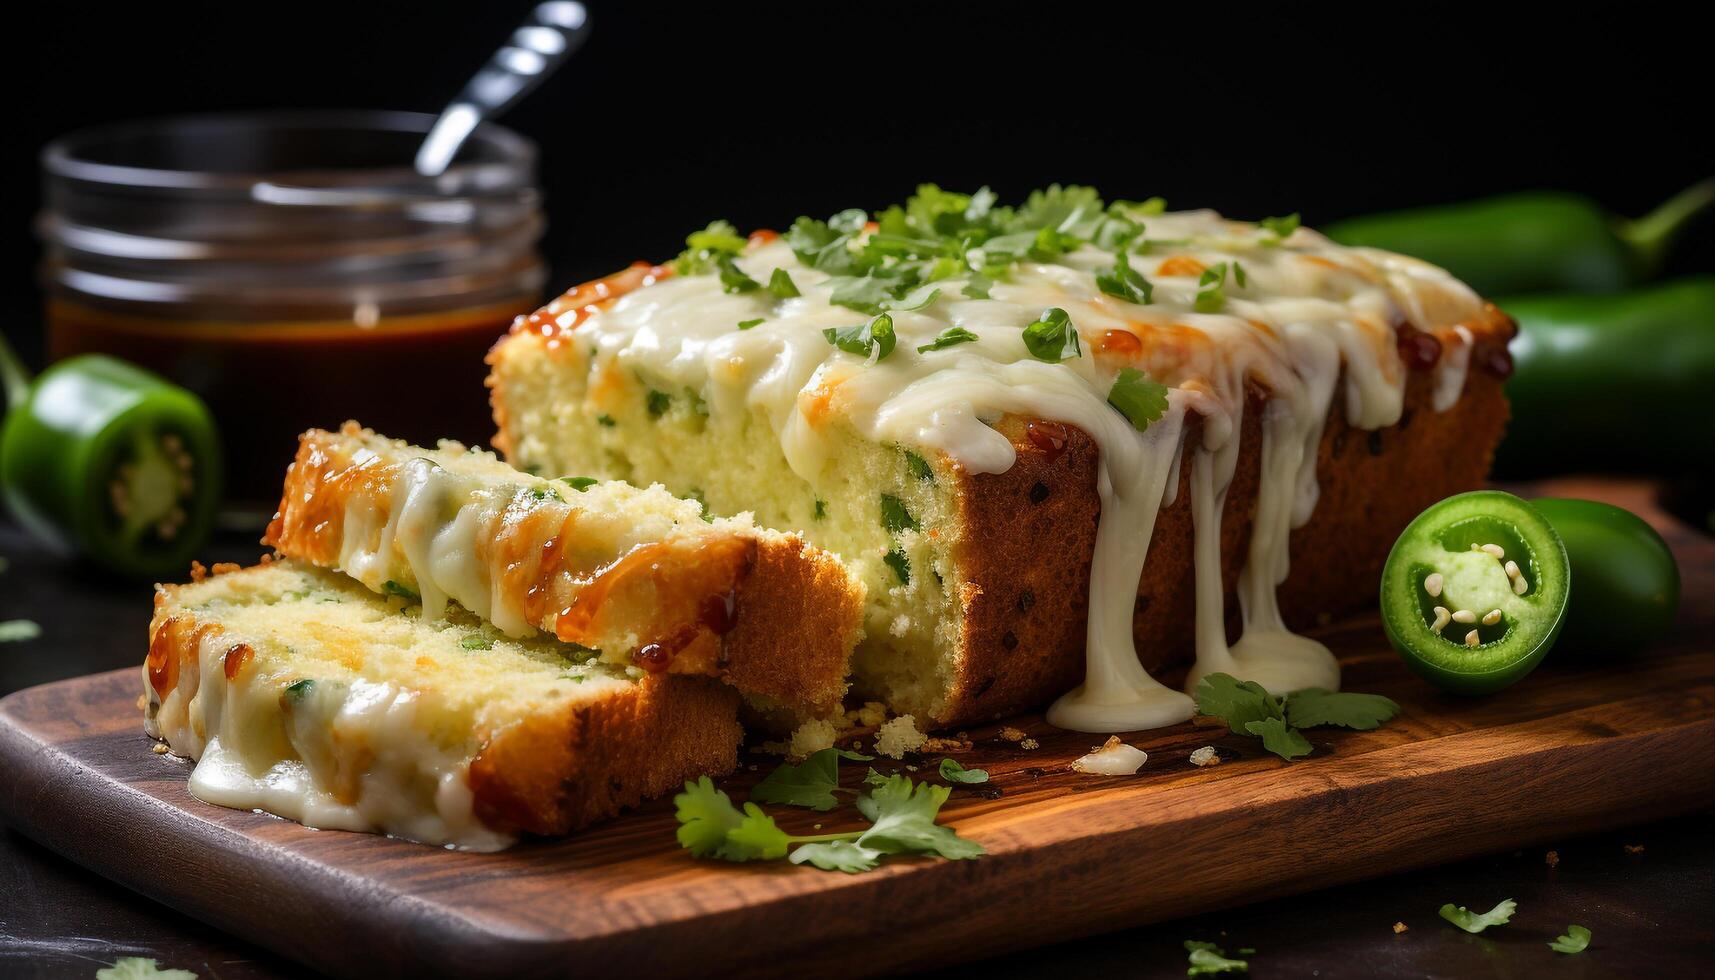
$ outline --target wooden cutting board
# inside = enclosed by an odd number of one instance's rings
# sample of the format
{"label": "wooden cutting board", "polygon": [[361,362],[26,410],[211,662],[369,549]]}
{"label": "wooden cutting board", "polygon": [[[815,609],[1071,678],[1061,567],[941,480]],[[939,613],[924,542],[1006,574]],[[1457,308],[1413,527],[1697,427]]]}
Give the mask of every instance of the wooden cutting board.
{"label": "wooden cutting board", "polygon": [[[1388,694],[1404,706],[1402,717],[1375,732],[1312,731],[1315,755],[1288,765],[1222,728],[1188,724],[1127,739],[1151,754],[1139,776],[1101,777],[1071,773],[1069,763],[1100,739],[1052,730],[1034,715],[1013,722],[1041,743],[1029,751],[983,727],[962,763],[990,770],[989,785],[956,789],[942,817],[990,851],[979,861],[889,860],[880,871],[851,876],[776,863],[743,866],[694,861],[676,846],[671,803],[664,801],[561,842],[531,842],[498,854],[459,853],[367,835],[311,830],[274,817],[207,806],[186,794],[187,763],[153,754],[140,726],[138,672],[120,671],[28,689],[0,703],[0,816],[26,834],[128,887],[317,968],[341,975],[543,976],[622,969],[629,975],[864,973],[946,963],[1438,863],[1705,807],[1715,796],[1715,547],[1637,499],[1619,500],[1662,526],[1681,559],[1685,595],[1673,637],[1640,659],[1610,668],[1545,667],[1502,695],[1473,701],[1438,694],[1409,675],[1388,648],[1373,614],[1337,624],[1320,635],[1344,661],[1346,689]],[[824,815],[773,807],[783,827],[800,834],[819,821],[832,830],[859,824],[849,805]],[[1191,749],[1216,744],[1228,761],[1202,770],[1188,764]],[[760,773],[743,771],[722,784],[739,800]],[[860,780],[864,766],[845,766],[848,786]],[[1561,483],[1555,493],[1599,495]],[[918,760],[926,778],[940,756]]]}

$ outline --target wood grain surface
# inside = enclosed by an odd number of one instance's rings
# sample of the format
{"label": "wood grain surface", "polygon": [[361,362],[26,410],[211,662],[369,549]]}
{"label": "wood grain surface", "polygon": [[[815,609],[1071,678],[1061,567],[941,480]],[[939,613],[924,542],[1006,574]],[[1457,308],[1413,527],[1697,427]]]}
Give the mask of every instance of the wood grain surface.
{"label": "wood grain surface", "polygon": [[[1312,731],[1315,756],[1287,765],[1219,726],[1190,724],[1129,738],[1151,756],[1134,778],[1072,774],[1067,764],[1097,739],[1051,729],[1034,716],[1013,721],[1042,743],[1029,751],[999,737],[996,725],[969,731],[977,745],[959,761],[991,771],[989,785],[956,789],[943,817],[991,852],[975,862],[892,859],[879,871],[852,877],[779,863],[740,866],[694,861],[676,847],[671,804],[665,800],[566,840],[529,842],[502,854],[465,854],[367,835],[314,831],[269,816],[206,806],[186,794],[187,763],[154,755],[141,731],[136,671],[119,671],[33,688],[0,702],[0,816],[28,835],[131,888],[316,968],[343,975],[538,976],[613,970],[652,974],[865,972],[948,963],[1689,811],[1715,799],[1715,546],[1637,501],[1622,501],[1659,523],[1678,553],[1686,582],[1680,617],[1670,640],[1633,662],[1598,669],[1547,665],[1502,695],[1474,701],[1439,694],[1405,673],[1371,616],[1338,623],[1320,634],[1346,664],[1345,688],[1391,695],[1406,711],[1377,732]],[[858,825],[849,805],[825,815],[770,807],[790,832]],[[1227,762],[1204,770],[1188,764],[1191,749],[1216,744]],[[761,772],[744,771],[724,784],[737,800]],[[939,756],[908,760],[927,778]],[[846,765],[847,786],[861,779],[863,765]]]}

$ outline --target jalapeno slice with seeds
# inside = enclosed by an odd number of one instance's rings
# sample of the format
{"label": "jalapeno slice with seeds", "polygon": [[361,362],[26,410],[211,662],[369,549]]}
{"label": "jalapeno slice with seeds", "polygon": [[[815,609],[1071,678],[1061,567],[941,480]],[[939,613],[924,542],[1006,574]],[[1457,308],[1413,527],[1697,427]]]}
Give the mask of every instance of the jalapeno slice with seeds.
{"label": "jalapeno slice with seeds", "polygon": [[1472,695],[1493,693],[1526,676],[1552,647],[1565,621],[1571,587],[1567,553],[1555,529],[1526,501],[1501,491],[1474,491],[1442,500],[1417,516],[1396,541],[1384,567],[1380,592],[1383,625],[1392,644],[1412,670],[1448,692]]}
{"label": "jalapeno slice with seeds", "polygon": [[9,407],[0,430],[0,495],[20,522],[38,535],[122,575],[144,578],[182,573],[211,528],[218,499],[221,459],[215,426],[205,405],[193,394],[133,365],[103,355],[83,355],[58,362],[32,381],[9,348],[0,341],[0,371],[5,377]]}

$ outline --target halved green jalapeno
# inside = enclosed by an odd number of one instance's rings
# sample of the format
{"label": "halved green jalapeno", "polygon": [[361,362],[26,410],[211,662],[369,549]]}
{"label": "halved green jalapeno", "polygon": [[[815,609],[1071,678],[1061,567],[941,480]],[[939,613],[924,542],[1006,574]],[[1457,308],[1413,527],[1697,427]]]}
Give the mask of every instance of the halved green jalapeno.
{"label": "halved green jalapeno", "polygon": [[102,355],[81,355],[54,364],[32,382],[14,353],[0,339],[0,376],[6,384],[8,409],[0,433],[0,492],[18,520],[40,537],[83,554],[103,567],[127,576],[146,577],[182,574],[212,526],[219,490],[221,460],[215,427],[206,407],[195,395],[133,365]]}
{"label": "halved green jalapeno", "polygon": [[1438,686],[1453,693],[1476,695],[1496,692],[1530,673],[1554,644],[1566,619],[1571,588],[1569,559],[1559,536],[1544,517],[1521,498],[1499,491],[1476,491],[1447,498],[1424,511],[1401,533],[1384,566],[1380,596],[1383,623],[1390,641],[1411,669]]}

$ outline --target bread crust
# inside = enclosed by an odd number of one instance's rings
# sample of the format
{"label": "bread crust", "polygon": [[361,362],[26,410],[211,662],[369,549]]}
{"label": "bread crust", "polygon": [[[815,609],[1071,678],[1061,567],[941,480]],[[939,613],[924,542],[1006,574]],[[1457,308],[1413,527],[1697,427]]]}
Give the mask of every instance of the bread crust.
{"label": "bread crust", "polygon": [[469,776],[477,817],[494,829],[547,835],[565,834],[674,789],[699,775],[722,776],[735,770],[741,731],[737,721],[738,695],[733,689],[705,677],[658,675],[643,679],[635,696],[610,698],[545,716],[528,718],[493,733],[470,765]]}
{"label": "bread crust", "polygon": [[[1010,417],[995,426],[1013,441],[1018,461],[1004,473],[978,474],[958,469],[956,494],[961,530],[955,560],[961,571],[963,625],[952,682],[934,724],[943,727],[998,719],[1040,706],[1082,682],[1089,583],[1100,505],[1096,492],[1098,450],[1092,438],[1071,426],[1066,449],[1056,454],[1037,445],[1025,435],[1026,419]],[[1491,305],[1488,318],[1472,327],[1476,340],[1462,397],[1439,414],[1431,407],[1433,376],[1421,370],[1408,375],[1401,421],[1374,433],[1351,427],[1336,399],[1318,450],[1319,501],[1309,522],[1290,534],[1291,573],[1276,593],[1287,625],[1299,629],[1374,600],[1382,563],[1401,529],[1426,506],[1448,495],[1482,486],[1506,424],[1507,406],[1499,374],[1482,366],[1506,363],[1505,346],[1516,328]],[[1132,629],[1142,663],[1153,675],[1193,658],[1193,539],[1189,478],[1201,421],[1189,418],[1176,498],[1160,511],[1137,593]],[[1222,515],[1221,557],[1229,635],[1237,628],[1236,584],[1249,542],[1260,471],[1260,418],[1266,392],[1251,391],[1243,421],[1237,463]]]}

